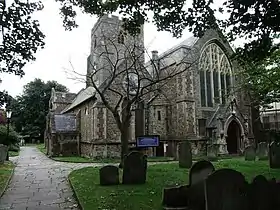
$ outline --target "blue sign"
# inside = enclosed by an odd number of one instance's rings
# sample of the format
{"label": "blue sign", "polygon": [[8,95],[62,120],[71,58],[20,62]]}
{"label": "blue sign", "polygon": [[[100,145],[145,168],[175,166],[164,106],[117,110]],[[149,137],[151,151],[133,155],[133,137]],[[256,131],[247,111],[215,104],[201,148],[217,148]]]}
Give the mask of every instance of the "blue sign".
{"label": "blue sign", "polygon": [[137,137],[136,142],[137,147],[155,147],[159,146],[159,141],[160,139],[158,135],[152,135],[154,136],[150,135],[152,136],[143,136]]}

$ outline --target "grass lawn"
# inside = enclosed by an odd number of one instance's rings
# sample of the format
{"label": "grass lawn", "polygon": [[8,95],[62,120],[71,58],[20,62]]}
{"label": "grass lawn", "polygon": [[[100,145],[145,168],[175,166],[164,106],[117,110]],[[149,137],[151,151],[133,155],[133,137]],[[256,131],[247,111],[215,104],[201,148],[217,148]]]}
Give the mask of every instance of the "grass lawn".
{"label": "grass lawn", "polygon": [[9,151],[9,157],[14,157],[19,155],[19,151],[17,152],[13,151]]}
{"label": "grass lawn", "polygon": [[[169,185],[188,183],[188,174],[189,170],[179,168],[177,163],[171,163],[167,164],[162,164],[149,166],[147,174],[147,183],[144,185],[137,185],[127,186],[123,185],[113,186],[99,186],[99,168],[89,167],[76,170],[70,173],[69,177],[78,198],[84,210],[114,209],[119,210],[127,209],[132,210],[152,210],[161,209],[162,193],[164,186]],[[252,180],[257,175],[261,174],[269,178],[275,177],[275,178],[280,179],[280,169],[270,169],[268,165],[268,161],[245,161],[239,157],[235,159],[229,159],[217,162],[214,162],[216,169],[225,167],[234,169],[240,171],[246,176],[247,180]]]}
{"label": "grass lawn", "polygon": [[5,164],[0,164],[0,193],[2,193],[7,183],[8,182],[14,167],[14,165],[10,162],[5,162]]}
{"label": "grass lawn", "polygon": [[34,145],[34,144],[31,146],[36,146],[42,153],[46,154],[46,149],[44,144],[40,144]]}

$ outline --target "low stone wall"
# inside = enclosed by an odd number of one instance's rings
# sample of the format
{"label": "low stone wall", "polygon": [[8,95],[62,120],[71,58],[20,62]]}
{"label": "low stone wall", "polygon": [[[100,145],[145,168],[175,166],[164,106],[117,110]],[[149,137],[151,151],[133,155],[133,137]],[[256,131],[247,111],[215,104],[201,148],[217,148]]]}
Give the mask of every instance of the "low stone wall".
{"label": "low stone wall", "polygon": [[[80,143],[81,151],[81,156],[84,156],[92,158],[119,158],[121,153],[121,145],[120,143],[116,143],[112,144],[113,143],[107,144],[97,144],[86,142],[82,142]],[[132,146],[132,144],[129,145]]]}
{"label": "low stone wall", "polygon": [[[192,154],[195,155],[205,155],[206,151],[206,143],[205,141],[201,141],[197,140],[195,141],[190,141],[190,142],[192,149]],[[178,153],[179,143],[182,142],[178,140],[170,141],[170,140],[165,142],[168,144],[166,154],[167,157],[173,157],[178,158]]]}
{"label": "low stone wall", "polygon": [[73,142],[74,141],[70,142],[66,142],[60,143],[60,155],[65,156],[75,156],[79,155],[78,146],[77,142]]}
{"label": "low stone wall", "polygon": [[48,155],[53,156],[74,156],[79,155],[79,151],[77,137],[79,135],[75,134],[52,134],[51,138],[49,139],[48,140],[48,145],[47,150]]}

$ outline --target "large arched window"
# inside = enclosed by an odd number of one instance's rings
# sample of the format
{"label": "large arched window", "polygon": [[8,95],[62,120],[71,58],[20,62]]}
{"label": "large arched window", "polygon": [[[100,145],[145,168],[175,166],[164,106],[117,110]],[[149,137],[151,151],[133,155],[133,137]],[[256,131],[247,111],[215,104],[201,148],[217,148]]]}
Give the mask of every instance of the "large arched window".
{"label": "large arched window", "polygon": [[201,104],[202,107],[213,107],[214,104],[224,104],[227,98],[230,93],[230,88],[232,85],[232,72],[230,63],[227,57],[222,49],[214,42],[207,45],[202,51],[199,61],[200,82]]}

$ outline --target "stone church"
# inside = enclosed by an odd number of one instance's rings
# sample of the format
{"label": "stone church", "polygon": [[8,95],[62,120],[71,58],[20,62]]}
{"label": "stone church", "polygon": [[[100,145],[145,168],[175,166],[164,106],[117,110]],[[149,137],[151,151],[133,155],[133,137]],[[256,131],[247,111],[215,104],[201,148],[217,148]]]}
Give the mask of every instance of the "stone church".
{"label": "stone church", "polygon": [[[50,109],[47,119],[47,126],[45,134],[45,141],[49,155],[62,155],[77,154],[90,157],[120,157],[120,133],[112,113],[107,109],[95,87],[102,87],[107,78],[111,75],[108,69],[112,68],[113,62],[103,58],[102,54],[109,54],[119,70],[124,68],[121,62],[117,62],[116,53],[112,53],[113,47],[120,53],[125,52],[125,43],[133,43],[134,48],[129,50],[139,56],[140,66],[145,66],[145,71],[151,73],[156,66],[161,73],[179,65],[183,62],[190,64],[186,70],[168,80],[161,88],[160,92],[148,94],[144,99],[146,104],[143,116],[143,130],[139,133],[136,128],[137,121],[135,115],[135,110],[132,111],[129,140],[130,147],[135,146],[136,135],[160,135],[160,147],[147,149],[147,154],[153,156],[176,156],[179,142],[188,140],[191,144],[194,155],[204,154],[208,146],[215,146],[220,154],[235,154],[242,153],[246,145],[253,144],[250,110],[247,94],[238,85],[243,81],[238,76],[238,65],[230,60],[233,51],[228,42],[217,31],[209,30],[200,38],[190,37],[181,43],[161,54],[154,50],[151,57],[145,60],[143,52],[144,46],[143,28],[137,38],[124,34],[121,28],[121,21],[118,17],[105,15],[98,20],[91,32],[91,51],[87,61],[88,65],[85,80],[86,87],[76,94],[62,93],[53,90],[50,102]],[[106,96],[110,102],[116,103],[117,99],[113,93]],[[116,92],[119,86],[114,86],[112,91]],[[110,42],[103,37],[111,37]],[[93,69],[103,69],[98,72]]]}

